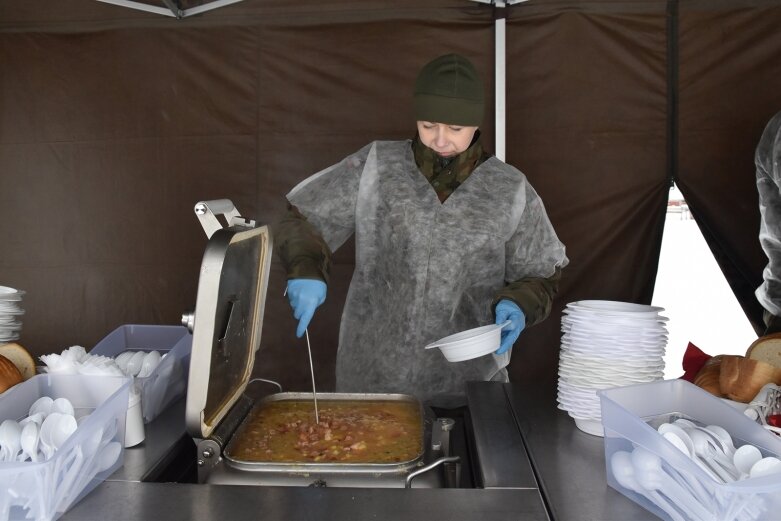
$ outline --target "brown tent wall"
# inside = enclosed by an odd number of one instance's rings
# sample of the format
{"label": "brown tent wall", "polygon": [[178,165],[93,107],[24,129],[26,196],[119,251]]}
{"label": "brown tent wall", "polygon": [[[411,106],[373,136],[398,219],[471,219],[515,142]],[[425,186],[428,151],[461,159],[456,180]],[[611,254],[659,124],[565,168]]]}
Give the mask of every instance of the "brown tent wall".
{"label": "brown tent wall", "polygon": [[[411,1],[246,1],[180,21],[95,2],[10,0],[0,4],[0,284],[26,289],[23,343],[38,355],[78,344],[90,347],[121,323],[178,324],[180,314],[194,305],[200,259],[207,241],[191,209],[196,201],[230,197],[245,216],[272,223],[284,207],[284,194],[299,181],[373,140],[409,138],[414,132],[410,102],[411,84],[419,67],[435,55],[455,51],[469,56],[484,76],[493,106],[494,15],[507,15],[507,160],[525,172],[541,195],[571,260],[551,318],[523,334],[514,352],[510,377],[554,381],[562,306],[573,299],[596,298],[649,302],[652,296],[670,179],[675,175],[744,306],[756,320],[749,293],[758,282],[765,261],[757,243],[758,216],[753,177],[753,148],[765,121],[781,106],[779,63],[781,12],[775,2],[563,1],[531,1],[501,11],[465,0]],[[306,354],[283,295],[284,275],[276,258],[273,264],[257,375],[278,379],[287,390],[308,388]],[[328,298],[310,327],[320,388],[331,389],[339,319],[353,265],[353,245],[338,250]],[[489,150],[494,142],[492,113],[482,129]]]}
{"label": "brown tent wall", "polygon": [[702,232],[743,309],[760,334],[763,328],[761,322],[762,310],[753,293],[762,280],[761,268],[768,262],[758,244],[759,216],[754,165],[754,150],[770,117],[781,109],[781,2],[775,0],[762,2],[699,1],[682,4],[679,17],[678,123],[677,181]]}
{"label": "brown tent wall", "polygon": [[508,161],[522,169],[542,196],[551,219],[567,249],[571,264],[564,271],[561,291],[550,319],[525,333],[513,356],[512,375],[517,378],[554,377],[556,370],[561,309],[567,302],[583,299],[610,299],[649,303],[652,297],[669,185],[666,163],[666,4],[662,2],[604,2],[597,4],[578,2],[541,2],[510,10],[507,35],[508,75]]}

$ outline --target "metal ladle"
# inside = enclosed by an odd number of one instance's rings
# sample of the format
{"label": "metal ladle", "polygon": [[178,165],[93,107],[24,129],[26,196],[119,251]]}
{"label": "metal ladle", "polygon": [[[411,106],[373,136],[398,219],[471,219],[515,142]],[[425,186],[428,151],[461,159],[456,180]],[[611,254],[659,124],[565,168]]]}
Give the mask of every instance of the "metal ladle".
{"label": "metal ladle", "polygon": [[315,381],[312,358],[311,347],[307,328],[305,331],[308,353],[310,368],[310,372],[312,381],[313,397],[315,412],[316,419],[316,423],[319,424],[319,415],[316,392]]}
{"label": "metal ladle", "polygon": [[[309,341],[308,327],[305,331],[305,334],[307,345],[310,369],[310,373],[312,381],[313,398],[315,411],[316,423],[319,424],[319,413],[318,409],[316,392],[315,379],[314,374],[310,340]],[[287,287],[283,293],[283,298],[287,294]]]}

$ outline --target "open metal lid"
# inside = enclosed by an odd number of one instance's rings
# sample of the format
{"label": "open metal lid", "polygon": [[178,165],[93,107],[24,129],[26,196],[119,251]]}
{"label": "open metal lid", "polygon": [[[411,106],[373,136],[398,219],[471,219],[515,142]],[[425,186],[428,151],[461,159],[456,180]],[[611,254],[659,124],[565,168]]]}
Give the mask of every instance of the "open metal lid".
{"label": "open metal lid", "polygon": [[[272,239],[267,226],[256,227],[254,222],[242,219],[229,200],[198,202],[195,210],[209,238],[201,265],[195,313],[192,319],[193,339],[185,413],[187,430],[192,437],[205,438],[211,434],[245,390],[254,364],[255,354],[260,345],[264,308],[272,250]],[[223,228],[213,213],[224,214],[228,226]]]}

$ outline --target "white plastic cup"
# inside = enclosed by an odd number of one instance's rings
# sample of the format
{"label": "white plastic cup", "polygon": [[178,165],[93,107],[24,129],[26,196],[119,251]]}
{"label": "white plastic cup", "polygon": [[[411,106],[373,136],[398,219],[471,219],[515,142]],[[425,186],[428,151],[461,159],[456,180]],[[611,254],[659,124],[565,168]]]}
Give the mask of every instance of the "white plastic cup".
{"label": "white plastic cup", "polygon": [[145,433],[141,402],[141,394],[133,389],[130,394],[126,419],[126,426],[124,447],[126,448],[135,446],[142,442],[145,438]]}

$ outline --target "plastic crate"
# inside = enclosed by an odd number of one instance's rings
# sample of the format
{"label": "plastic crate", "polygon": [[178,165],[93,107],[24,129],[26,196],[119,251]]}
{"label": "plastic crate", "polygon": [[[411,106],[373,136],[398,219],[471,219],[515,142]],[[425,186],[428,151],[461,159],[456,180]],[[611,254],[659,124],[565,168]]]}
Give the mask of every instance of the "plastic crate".
{"label": "plastic crate", "polygon": [[136,379],[136,383],[141,392],[141,406],[145,423],[150,423],[171,403],[184,395],[186,391],[192,342],[192,336],[184,326],[133,325],[123,325],[113,331],[91,349],[89,354],[113,357],[127,350],[158,351],[165,356],[150,376]]}
{"label": "plastic crate", "polygon": [[610,486],[661,518],[672,521],[676,519],[694,520],[703,518],[680,507],[681,501],[674,501],[663,495],[661,501],[673,505],[673,515],[660,506],[659,497],[647,493],[648,487],[638,490],[630,487],[640,478],[620,470],[630,468],[636,473],[636,467],[618,463],[639,451],[643,458],[631,459],[634,463],[651,461],[660,465],[659,469],[674,478],[694,496],[700,498],[697,502],[705,508],[707,520],[763,520],[778,519],[781,514],[781,474],[727,483],[717,481],[680,450],[657,432],[656,428],[663,423],[685,418],[701,425],[719,425],[729,432],[736,447],[749,443],[761,450],[763,456],[776,456],[781,453],[781,440],[730,405],[685,380],[667,380],[599,391],[604,438],[607,479]]}
{"label": "plastic crate", "polygon": [[77,375],[54,375],[35,376],[0,395],[0,421],[8,419],[21,420],[27,416],[30,407],[39,397],[66,398],[72,402],[78,422],[78,428],[48,460],[41,462],[0,462],[0,513],[11,520],[34,519],[56,519],[124,464],[125,421],[131,378]]}

